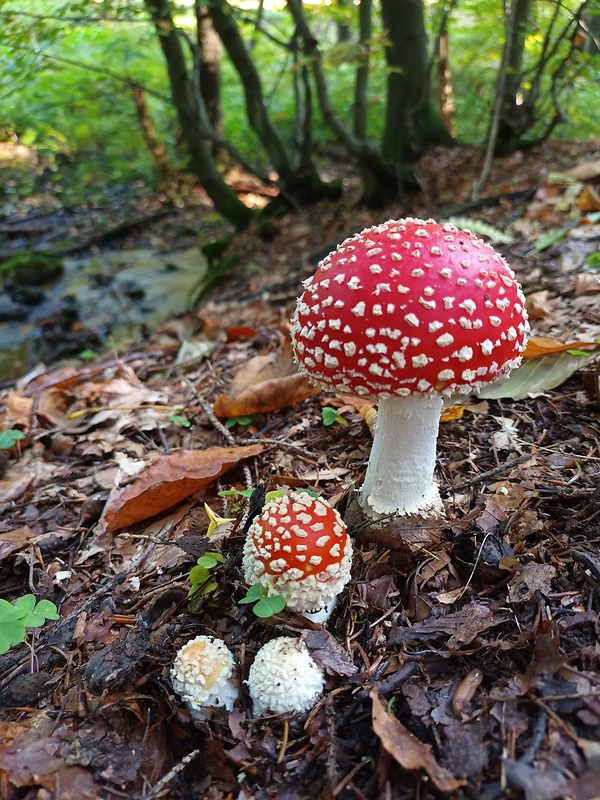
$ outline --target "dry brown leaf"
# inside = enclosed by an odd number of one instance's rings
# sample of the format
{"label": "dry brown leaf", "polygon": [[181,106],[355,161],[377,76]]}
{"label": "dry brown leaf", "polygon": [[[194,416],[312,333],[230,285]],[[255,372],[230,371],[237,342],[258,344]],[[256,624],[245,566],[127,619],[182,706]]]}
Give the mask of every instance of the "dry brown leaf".
{"label": "dry brown leaf", "polygon": [[212,447],[205,450],[183,450],[159,458],[141,473],[136,481],[107,503],[102,515],[101,522],[108,533],[152,517],[175,505],[221,475],[240,460],[257,455],[262,451],[262,446],[257,444],[245,446],[225,448],[221,447]]}
{"label": "dry brown leaf", "polygon": [[532,337],[528,340],[526,349],[523,354],[523,359],[531,359],[552,355],[570,350],[583,349],[589,350],[598,349],[600,346],[599,342],[592,342],[578,341],[565,343],[554,339],[543,337]]}
{"label": "dry brown leaf", "polygon": [[455,421],[460,419],[464,416],[465,406],[456,406],[452,405],[442,409],[440,420],[440,422],[445,423]]}
{"label": "dry brown leaf", "polygon": [[578,273],[575,277],[575,292],[576,296],[585,296],[600,293],[600,275],[592,273]]}
{"label": "dry brown leaf", "polygon": [[12,428],[18,426],[26,430],[31,426],[31,413],[33,405],[33,398],[29,397],[23,397],[19,392],[10,391],[3,400],[3,404],[5,407],[5,414],[3,418],[5,423],[6,428]]}
{"label": "dry brown leaf", "polygon": [[537,319],[546,317],[551,314],[553,307],[553,299],[550,295],[548,290],[542,290],[533,293],[527,296],[525,306],[530,319]]}
{"label": "dry brown leaf", "polygon": [[321,391],[319,387],[310,384],[308,378],[299,374],[293,374],[286,377],[269,380],[251,386],[236,397],[223,393],[216,397],[213,410],[216,416],[225,418],[250,415],[260,413],[265,413],[296,404],[307,398]]}
{"label": "dry brown leaf", "polygon": [[401,767],[407,770],[423,769],[427,774],[432,782],[440,791],[450,792],[464,786],[466,782],[455,778],[448,770],[438,764],[431,751],[431,746],[422,742],[405,728],[397,718],[388,713],[378,697],[377,691],[374,687],[370,692],[372,703],[372,712],[373,728],[380,740],[383,748],[394,758]]}

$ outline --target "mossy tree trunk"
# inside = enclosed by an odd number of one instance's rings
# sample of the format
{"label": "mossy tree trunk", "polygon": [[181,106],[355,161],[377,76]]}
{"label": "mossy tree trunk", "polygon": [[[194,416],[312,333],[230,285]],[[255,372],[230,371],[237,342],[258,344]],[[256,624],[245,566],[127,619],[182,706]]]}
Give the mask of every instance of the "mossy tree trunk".
{"label": "mossy tree trunk", "polygon": [[433,102],[430,84],[430,66],[422,0],[399,2],[395,0],[381,0],[381,11],[384,28],[387,34],[386,60],[388,68],[386,120],[382,143],[383,160],[400,175],[405,174],[407,166],[418,159],[430,145],[452,142],[451,138],[445,130]]}
{"label": "mossy tree trunk", "polygon": [[205,113],[194,90],[193,81],[186,62],[181,36],[174,23],[169,0],[144,0],[158,36],[166,63],[172,99],[190,159],[190,169],[202,185],[214,204],[216,209],[238,229],[246,228],[253,214],[239,199],[235,193],[225,182],[217,167],[207,140],[207,131],[203,129],[202,118]]}

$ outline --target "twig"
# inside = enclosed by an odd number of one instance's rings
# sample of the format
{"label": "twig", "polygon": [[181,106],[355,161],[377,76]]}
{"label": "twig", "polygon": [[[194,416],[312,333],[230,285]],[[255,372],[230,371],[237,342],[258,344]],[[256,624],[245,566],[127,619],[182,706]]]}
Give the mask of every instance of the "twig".
{"label": "twig", "polygon": [[293,443],[274,439],[270,439],[259,437],[240,440],[237,444],[246,445],[250,445],[258,443],[263,443],[278,446],[282,448],[291,450],[311,460],[317,460],[318,456],[313,452]]}
{"label": "twig", "polygon": [[171,780],[180,772],[200,753],[200,749],[195,749],[182,758],[182,760],[177,764],[153,786],[149,793],[145,795],[146,800],[151,800],[158,797],[158,796]]}
{"label": "twig", "polygon": [[484,472],[473,478],[458,484],[449,486],[451,491],[458,491],[480,483],[488,478],[493,477],[511,468],[524,463],[530,459],[529,455],[513,459],[512,459],[489,470]]}

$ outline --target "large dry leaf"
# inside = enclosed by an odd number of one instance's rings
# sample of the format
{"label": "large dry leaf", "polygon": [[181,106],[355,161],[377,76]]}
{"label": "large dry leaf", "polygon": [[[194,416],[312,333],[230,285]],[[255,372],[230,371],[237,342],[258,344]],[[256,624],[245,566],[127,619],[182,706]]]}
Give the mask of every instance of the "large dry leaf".
{"label": "large dry leaf", "polygon": [[293,374],[285,377],[268,380],[249,387],[236,397],[223,393],[217,396],[214,405],[214,412],[216,416],[225,418],[243,416],[273,411],[288,406],[292,406],[321,391],[319,387],[311,384],[307,378],[300,374]]}
{"label": "large dry leaf", "polygon": [[217,416],[225,418],[265,413],[296,404],[320,391],[319,387],[312,385],[306,377],[299,374],[293,359],[290,339],[285,339],[281,351],[254,357],[240,369],[233,380],[230,392],[218,395],[214,404],[214,412]]}
{"label": "large dry leaf", "polygon": [[600,349],[600,342],[594,342],[578,341],[565,343],[561,341],[544,337],[531,337],[528,341],[523,356],[525,360],[554,355],[572,350],[591,350]]}
{"label": "large dry leaf", "polygon": [[378,697],[377,691],[374,687],[370,692],[372,703],[372,714],[373,728],[380,740],[383,748],[394,758],[401,767],[407,770],[423,769],[427,774],[432,782],[440,791],[450,792],[464,786],[467,782],[454,778],[450,772],[438,764],[431,751],[431,746],[422,742],[405,728],[397,718],[388,713]]}
{"label": "large dry leaf", "polygon": [[478,392],[478,397],[489,400],[493,399],[510,398],[514,400],[524,399],[532,394],[548,391],[560,385],[589,361],[589,357],[562,352],[558,354],[525,360],[518,369],[513,371],[509,378],[488,385]]}
{"label": "large dry leaf", "polygon": [[260,444],[226,448],[220,447],[212,447],[205,450],[183,450],[159,458],[142,472],[136,481],[113,498],[109,498],[101,519],[106,531],[110,532],[136,523],[154,516],[177,504],[211,482],[241,460],[259,454],[263,449]]}

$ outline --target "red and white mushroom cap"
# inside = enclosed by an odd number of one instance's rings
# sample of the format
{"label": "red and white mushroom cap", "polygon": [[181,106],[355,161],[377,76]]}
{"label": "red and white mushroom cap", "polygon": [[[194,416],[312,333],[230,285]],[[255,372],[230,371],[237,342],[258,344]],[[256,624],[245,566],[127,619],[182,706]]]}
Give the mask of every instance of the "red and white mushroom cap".
{"label": "red and white mushroom cap", "polygon": [[373,397],[421,395],[475,391],[485,383],[506,375],[519,363],[528,328],[524,297],[509,265],[489,244],[450,224],[409,218],[372,227],[344,241],[321,262],[314,276],[307,280],[293,320],[292,337],[295,354],[301,370],[321,385],[341,393]]}
{"label": "red and white mushroom cap", "polygon": [[174,690],[180,695],[190,711],[195,722],[202,721],[210,717],[217,707],[223,707],[230,711],[239,692],[233,681],[234,656],[222,640],[210,636],[200,635],[186,644],[177,652],[171,672],[171,679]]}
{"label": "red and white mushroom cap", "polygon": [[304,642],[291,637],[280,637],[270,641],[259,650],[250,669],[247,683],[252,700],[254,716],[258,717],[270,712],[277,714],[293,712],[300,713],[308,711],[314,704],[323,690],[325,681],[324,671],[314,660]]}
{"label": "red and white mushroom cap", "polygon": [[243,569],[246,582],[250,584],[261,583],[270,593],[283,595],[289,609],[301,613],[317,611],[325,606],[340,592],[349,580],[352,557],[352,544],[340,515],[323,498],[314,498],[304,492],[291,492],[283,497],[275,498],[266,503],[262,512],[255,520],[247,533],[243,557]]}

